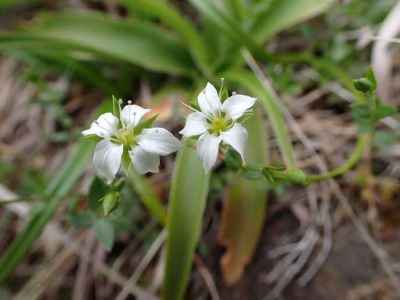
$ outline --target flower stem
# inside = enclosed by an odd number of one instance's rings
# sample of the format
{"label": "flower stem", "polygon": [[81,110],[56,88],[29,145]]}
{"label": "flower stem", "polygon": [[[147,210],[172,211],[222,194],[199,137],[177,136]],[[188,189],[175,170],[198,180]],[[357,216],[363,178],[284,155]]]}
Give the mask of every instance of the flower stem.
{"label": "flower stem", "polygon": [[359,161],[362,157],[366,148],[370,144],[371,134],[363,134],[357,141],[355,148],[350,156],[347,161],[340,166],[326,173],[317,175],[307,175],[306,180],[307,183],[310,183],[324,180],[343,175],[348,171],[352,169]]}
{"label": "flower stem", "polygon": [[162,225],[166,225],[167,219],[167,214],[166,209],[161,203],[161,201],[155,193],[147,180],[142,176],[137,173],[132,166],[128,157],[125,154],[123,157],[123,169],[129,181],[132,185],[135,190],[139,195],[144,205],[149,211],[152,216]]}

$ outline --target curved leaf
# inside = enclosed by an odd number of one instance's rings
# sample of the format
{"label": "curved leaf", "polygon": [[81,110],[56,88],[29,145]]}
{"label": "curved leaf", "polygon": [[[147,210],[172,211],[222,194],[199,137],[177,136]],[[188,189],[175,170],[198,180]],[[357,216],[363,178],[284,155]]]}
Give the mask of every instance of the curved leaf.
{"label": "curved leaf", "polygon": [[[254,252],[260,237],[265,219],[267,200],[267,194],[266,181],[262,179],[254,180],[247,180],[239,175],[226,190],[222,215],[221,225],[218,237],[219,242],[226,247],[226,252],[222,258],[221,263],[222,271],[226,284],[234,284],[240,279],[245,267],[249,262]],[[246,156],[246,162],[252,166],[264,166],[267,162],[267,136],[265,130],[263,121],[259,112],[255,112],[257,114],[245,122],[249,135]]]}
{"label": "curved leaf", "polygon": [[[48,14],[43,15],[28,29],[7,35],[11,39],[17,38],[41,42],[43,47],[49,47],[61,45],[74,49],[89,51],[115,59],[122,60],[151,70],[179,74],[186,74],[191,73],[193,63],[188,52],[176,38],[167,31],[162,30],[156,26],[138,20],[134,21],[116,20],[109,16],[96,13],[70,13]],[[7,36],[2,38],[2,43],[7,41]]]}
{"label": "curved leaf", "polygon": [[194,60],[206,76],[210,76],[209,53],[205,43],[191,22],[190,22],[180,15],[179,11],[167,2],[169,1],[159,0],[137,0],[133,1],[129,0],[120,0],[120,2],[126,5],[131,11],[141,11],[158,18],[165,24],[171,28],[181,36],[186,46],[190,51]]}
{"label": "curved leaf", "polygon": [[294,169],[296,166],[295,157],[288,130],[285,121],[283,113],[280,108],[279,100],[275,97],[273,92],[264,87],[253,73],[243,70],[238,69],[233,71],[224,73],[224,76],[227,80],[235,82],[247,89],[251,94],[257,97],[265,108],[273,129],[285,163],[288,169]]}
{"label": "curved leaf", "polygon": [[60,172],[53,180],[48,187],[46,193],[48,196],[48,200],[41,210],[35,211],[30,220],[24,229],[10,245],[0,259],[0,281],[4,281],[28,252],[34,242],[40,235],[47,223],[50,221],[62,199],[73,186],[81,175],[86,166],[86,162],[91,155],[93,148],[93,144],[85,141],[75,147],[74,151],[64,165]]}
{"label": "curved leaf", "polygon": [[[0,258],[0,282],[5,280],[16,267],[28,252],[35,240],[39,238],[45,226],[51,219],[62,200],[73,187],[86,168],[86,164],[93,153],[94,143],[83,139],[80,143],[75,146],[70,156],[49,184],[45,193],[47,196],[47,202],[41,209],[34,211],[29,221],[23,230],[9,246],[5,252]],[[110,106],[110,101],[105,103],[99,108],[98,112],[103,112],[109,110]]]}
{"label": "curved leaf", "polygon": [[272,0],[266,7],[266,9],[258,13],[256,20],[252,26],[252,34],[257,42],[262,43],[273,36],[275,34],[289,27],[301,22],[322,12],[328,9],[330,5],[335,1],[333,0]]}

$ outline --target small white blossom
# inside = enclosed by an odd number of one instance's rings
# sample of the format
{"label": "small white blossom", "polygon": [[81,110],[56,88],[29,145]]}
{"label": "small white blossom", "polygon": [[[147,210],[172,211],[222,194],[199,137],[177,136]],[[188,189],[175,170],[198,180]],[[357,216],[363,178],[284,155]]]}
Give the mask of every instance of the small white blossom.
{"label": "small white blossom", "polygon": [[198,104],[201,111],[197,111],[190,114],[187,118],[185,126],[180,132],[183,136],[188,137],[199,136],[197,144],[197,151],[199,156],[203,163],[204,168],[208,171],[215,165],[217,158],[221,142],[231,146],[236,151],[240,154],[244,162],[244,153],[247,140],[247,131],[238,121],[254,104],[256,99],[248,96],[236,94],[228,97],[222,104],[217,91],[212,84],[207,83],[206,88],[198,95]]}
{"label": "small white blossom", "polygon": [[109,183],[111,183],[120,169],[122,157],[124,150],[128,151],[133,166],[138,173],[143,174],[150,172],[158,172],[160,161],[160,155],[168,155],[178,150],[180,146],[180,142],[168,130],[161,128],[141,128],[140,124],[144,115],[150,111],[137,105],[127,105],[122,110],[119,119],[111,113],[105,113],[101,115],[91,124],[90,128],[82,132],[83,135],[96,135],[102,139],[96,146],[93,158],[93,163],[97,174]]}

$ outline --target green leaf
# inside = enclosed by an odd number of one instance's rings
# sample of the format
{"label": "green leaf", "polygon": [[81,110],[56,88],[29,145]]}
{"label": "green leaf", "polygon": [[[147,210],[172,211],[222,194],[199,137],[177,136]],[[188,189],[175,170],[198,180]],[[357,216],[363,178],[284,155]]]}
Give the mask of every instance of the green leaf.
{"label": "green leaf", "polygon": [[73,212],[69,213],[68,218],[69,222],[74,226],[80,228],[86,228],[91,227],[94,223],[96,219],[96,215],[92,212],[91,211],[88,211],[84,212]]}
{"label": "green leaf", "polygon": [[103,212],[105,216],[107,216],[113,211],[117,208],[120,200],[120,193],[114,191],[109,193],[102,199]]}
{"label": "green leaf", "polygon": [[[222,258],[221,263],[222,271],[226,284],[232,284],[238,281],[254,253],[260,237],[265,219],[267,199],[267,187],[266,182],[263,178],[248,180],[244,178],[239,174],[226,191],[220,230],[218,236],[218,241],[226,247],[226,252]],[[266,143],[267,139],[266,131],[264,127],[264,123],[259,112],[256,112],[245,124],[249,134],[246,155],[246,161],[259,171],[267,162],[267,158],[268,148]]]}
{"label": "green leaf", "polygon": [[14,270],[18,263],[22,260],[29,250],[35,240],[39,237],[45,226],[51,219],[54,214],[56,209],[63,198],[72,187],[81,175],[86,166],[86,162],[91,155],[93,148],[93,143],[83,142],[76,146],[73,152],[57,176],[52,181],[48,187],[46,193],[48,200],[46,204],[39,210],[33,213],[30,220],[24,229],[9,246],[6,251],[0,259],[0,281],[4,281],[10,273]]}
{"label": "green leaf", "polygon": [[69,49],[85,50],[96,54],[134,64],[151,70],[177,74],[188,74],[192,72],[193,64],[189,54],[179,41],[167,31],[163,30],[156,26],[137,20],[133,21],[115,20],[110,16],[97,13],[75,13],[48,14],[42,15],[36,23],[23,31],[5,35],[0,41],[5,42],[11,39],[23,41],[38,41],[38,46],[43,45],[47,47],[63,46]]}
{"label": "green leaf", "polygon": [[108,193],[110,189],[108,185],[102,180],[96,176],[93,180],[90,187],[88,196],[90,209],[96,212],[98,211],[101,206],[101,202],[100,200]]}
{"label": "green leaf", "polygon": [[248,8],[245,2],[247,2],[244,0],[225,0],[226,6],[229,8],[230,12],[231,15],[241,21],[243,21],[247,15],[248,13]]}
{"label": "green leaf", "polygon": [[98,219],[94,225],[94,228],[96,235],[97,238],[107,250],[111,250],[113,246],[115,237],[115,232],[113,226],[113,225],[109,220],[105,219]]}
{"label": "green leaf", "polygon": [[36,5],[36,4],[41,2],[41,0],[0,0],[0,12],[4,12],[2,11],[19,5],[28,5],[26,4],[32,5]]}
{"label": "green leaf", "polygon": [[245,178],[251,180],[255,180],[259,179],[263,177],[262,169],[260,168],[255,167],[251,166],[247,166],[241,171],[241,175]]}
{"label": "green leaf", "polygon": [[143,129],[152,127],[152,126],[158,117],[158,114],[155,115],[147,119],[145,119],[142,121],[134,128],[135,134],[139,134]]}
{"label": "green leaf", "polygon": [[[6,279],[28,252],[35,240],[39,238],[44,228],[53,216],[58,206],[80,177],[86,167],[86,164],[93,152],[94,144],[86,141],[82,141],[75,146],[71,154],[58,173],[53,178],[46,190],[47,200],[46,205],[43,205],[42,208],[33,212],[31,218],[23,230],[18,235],[14,241],[8,247],[0,259],[0,282]],[[104,103],[99,109],[100,112],[109,110],[109,103]]]}
{"label": "green leaf", "polygon": [[354,120],[359,126],[360,132],[366,132],[373,131],[379,121],[386,117],[391,116],[399,112],[395,107],[382,104],[380,100],[374,96],[367,96],[370,98],[373,98],[368,101],[373,103],[356,103],[351,106],[352,110],[352,116]]}
{"label": "green leaf", "polygon": [[185,141],[178,155],[175,167],[170,194],[169,205],[169,212],[167,228],[168,233],[164,285],[163,300],[182,300],[186,289],[192,264],[193,255],[200,236],[203,213],[205,208],[208,190],[209,180],[209,174],[206,174],[195,150],[190,145],[190,141]]}
{"label": "green leaf", "polygon": [[189,0],[191,4],[199,10],[204,16],[215,24],[217,28],[227,35],[234,41],[238,43],[236,47],[238,50],[242,44],[251,44],[252,40],[242,28],[240,23],[237,22],[229,13],[225,6],[221,5],[217,5],[216,1],[208,0]]}
{"label": "green leaf", "polygon": [[318,14],[328,9],[334,0],[273,0],[266,7],[266,9],[258,13],[255,21],[251,27],[251,32],[255,40],[260,44],[271,38],[275,34],[279,32]]}
{"label": "green leaf", "polygon": [[206,76],[211,75],[209,60],[209,52],[207,48],[207,44],[201,37],[191,22],[185,19],[179,12],[179,11],[166,1],[162,0],[137,0],[133,1],[129,0],[120,0],[120,2],[126,5],[128,9],[145,13],[158,18],[165,24],[171,28],[179,34],[185,44],[189,49],[194,60]]}
{"label": "green leaf", "polygon": [[258,101],[262,104],[267,113],[275,134],[283,157],[286,165],[288,169],[295,169],[295,158],[293,148],[291,144],[291,141],[284,117],[283,113],[278,105],[281,105],[274,95],[273,91],[263,86],[254,74],[244,70],[236,69],[236,70],[224,73],[224,78],[229,81],[232,81],[237,83],[249,91],[253,96],[257,97]]}
{"label": "green leaf", "polygon": [[143,176],[137,173],[134,169],[131,163],[129,158],[124,155],[123,162],[123,167],[128,178],[128,181],[140,197],[140,199],[145,207],[149,210],[150,213],[160,224],[165,225],[167,221],[167,215],[166,210],[163,205],[161,201],[148,180]]}

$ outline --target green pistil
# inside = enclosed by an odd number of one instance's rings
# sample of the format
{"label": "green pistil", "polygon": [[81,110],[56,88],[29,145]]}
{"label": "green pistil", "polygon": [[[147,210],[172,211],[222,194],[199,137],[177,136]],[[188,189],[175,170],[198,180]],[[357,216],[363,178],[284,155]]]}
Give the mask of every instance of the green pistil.
{"label": "green pistil", "polygon": [[227,130],[232,125],[232,121],[223,116],[221,117],[216,117],[212,119],[210,123],[210,127],[209,131],[213,134],[219,134],[222,132]]}
{"label": "green pistil", "polygon": [[123,128],[125,129],[120,129],[115,136],[116,141],[120,144],[127,146],[131,146],[135,144],[136,140],[136,136],[133,130],[127,129]]}

